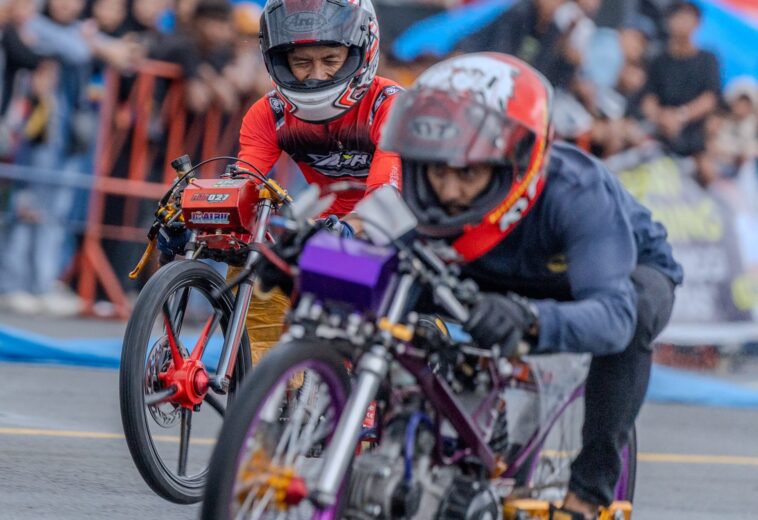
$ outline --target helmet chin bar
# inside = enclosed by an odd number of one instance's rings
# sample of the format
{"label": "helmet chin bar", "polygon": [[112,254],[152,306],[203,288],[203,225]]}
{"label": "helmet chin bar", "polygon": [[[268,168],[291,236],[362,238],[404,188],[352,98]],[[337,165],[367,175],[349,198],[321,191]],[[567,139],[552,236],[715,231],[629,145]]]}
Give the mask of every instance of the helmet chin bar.
{"label": "helmet chin bar", "polygon": [[278,87],[279,91],[295,109],[293,115],[299,119],[312,123],[327,123],[345,114],[351,107],[338,107],[335,102],[342,97],[347,85],[343,84],[339,84],[327,90],[322,90],[314,92],[300,92]]}

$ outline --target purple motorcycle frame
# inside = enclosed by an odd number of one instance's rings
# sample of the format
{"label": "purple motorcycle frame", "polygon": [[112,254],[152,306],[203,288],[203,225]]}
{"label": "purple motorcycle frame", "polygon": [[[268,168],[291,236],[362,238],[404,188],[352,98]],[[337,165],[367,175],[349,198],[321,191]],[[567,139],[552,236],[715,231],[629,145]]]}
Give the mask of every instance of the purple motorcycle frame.
{"label": "purple motorcycle frame", "polygon": [[[510,376],[499,374],[494,358],[488,364],[492,387],[473,415],[464,410],[444,378],[433,371],[429,364],[427,353],[392,337],[386,328],[383,340],[364,349],[357,362],[354,373],[355,385],[341,416],[333,441],[324,457],[327,462],[318,486],[311,495],[323,508],[333,505],[351,459],[351,452],[341,447],[355,446],[360,437],[362,420],[370,402],[375,398],[380,384],[387,376],[390,364],[394,360],[415,378],[427,403],[433,408],[438,418],[445,417],[458,434],[465,447],[448,457],[441,453],[442,439],[440,428],[441,421],[436,420],[437,458],[443,464],[452,464],[468,455],[475,455],[493,478],[513,478],[526,468],[527,482],[532,478],[539,461],[539,455],[552,428],[569,406],[584,395],[584,384],[578,385],[564,402],[537,429],[508,465],[495,454],[484,437],[487,433],[478,425],[481,414],[490,409],[500,393],[514,381]],[[405,325],[413,289],[423,285],[433,290],[435,301],[455,320],[462,323],[468,318],[467,304],[458,285],[459,280],[429,248],[417,241],[403,252],[391,247],[379,247],[359,241],[343,239],[321,232],[308,242],[300,259],[300,292],[324,303],[337,302],[364,316],[374,316],[390,326]],[[630,450],[627,446],[622,453],[622,472],[614,494],[618,500],[628,499],[631,483],[627,477],[627,470],[632,463]],[[520,385],[528,384],[514,380]]]}
{"label": "purple motorcycle frame", "polygon": [[[425,359],[405,353],[396,353],[394,357],[418,382],[427,401],[439,415],[444,416],[458,433],[467,447],[444,459],[444,463],[453,463],[470,454],[476,455],[491,475],[497,474],[498,464],[497,458],[482,435],[482,431],[477,426],[480,414],[490,408],[508,382],[502,379],[490,365],[490,374],[495,383],[492,389],[473,414],[469,414],[459,406],[452,390],[443,378],[433,372]],[[521,448],[515,458],[500,477],[505,478],[514,478],[528,464],[527,480],[531,479],[539,459],[539,454],[549,433],[557,421],[569,406],[584,396],[584,384],[575,388],[566,401],[548,418],[547,422],[535,431],[525,446]],[[622,472],[615,491],[615,497],[618,501],[627,499],[629,483],[627,477],[629,450],[626,446],[622,453]],[[442,447],[441,433],[437,427],[437,446]],[[442,458],[442,454],[438,452],[438,457]]]}

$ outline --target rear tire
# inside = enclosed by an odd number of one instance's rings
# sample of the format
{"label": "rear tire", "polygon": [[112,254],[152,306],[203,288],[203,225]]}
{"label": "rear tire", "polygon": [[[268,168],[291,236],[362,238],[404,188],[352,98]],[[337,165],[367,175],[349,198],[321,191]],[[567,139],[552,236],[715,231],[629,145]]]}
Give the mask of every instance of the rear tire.
{"label": "rear tire", "polygon": [[[561,500],[568,488],[568,478],[570,474],[570,464],[577,453],[574,453],[570,458],[559,450],[545,449],[544,444],[542,449],[535,451],[524,463],[521,470],[515,476],[517,482],[522,490],[520,495],[524,494],[529,497],[550,500]],[[629,444],[621,452],[621,473],[615,489],[615,500],[633,501],[636,477],[637,459],[637,450],[636,427],[633,426],[629,436]],[[545,472],[540,470],[540,464],[553,469],[560,468],[558,471],[546,472],[557,478],[550,479],[544,478]],[[545,490],[551,490],[551,494],[546,496],[544,494]]]}
{"label": "rear tire", "polygon": [[625,452],[622,451],[622,477],[626,477],[626,484],[621,490],[622,480],[621,478],[616,488],[617,500],[626,500],[633,503],[636,481],[638,448],[637,443],[636,426],[633,426],[629,436],[629,443]]}

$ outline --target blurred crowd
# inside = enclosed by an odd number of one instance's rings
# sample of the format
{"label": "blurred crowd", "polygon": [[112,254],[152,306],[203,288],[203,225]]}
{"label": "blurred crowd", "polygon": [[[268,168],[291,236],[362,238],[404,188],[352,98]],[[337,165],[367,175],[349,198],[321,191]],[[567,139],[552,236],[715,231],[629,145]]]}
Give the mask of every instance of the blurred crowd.
{"label": "blurred crowd", "polygon": [[[697,182],[706,187],[717,179],[732,177],[758,156],[758,81],[744,76],[722,86],[718,60],[711,52],[698,48],[693,38],[703,16],[696,3],[673,0],[516,0],[501,14],[459,42],[454,52],[500,51],[516,55],[538,68],[556,87],[554,121],[557,133],[604,158],[651,141],[661,142],[672,153],[694,159]],[[261,5],[251,1],[213,0],[0,0],[1,51],[0,56],[0,162],[31,167],[65,178],[66,172],[91,173],[98,126],[98,110],[103,96],[104,70],[117,70],[126,86],[147,60],[167,61],[180,65],[184,78],[187,113],[202,114],[213,106],[228,114],[239,114],[271,87],[257,43]],[[77,247],[77,230],[69,224],[86,220],[86,194],[55,183],[4,181],[0,174],[0,209],[5,217],[0,226],[6,240],[0,255],[0,304],[20,313],[52,312],[62,314],[78,312],[78,300],[60,280]],[[406,84],[440,56],[422,56],[408,64],[392,57],[392,39],[398,35],[399,13],[412,10],[423,17],[470,2],[456,0],[375,0],[383,35],[383,59],[379,73]]]}
{"label": "blurred crowd", "polygon": [[[702,12],[696,3],[676,0],[651,0],[623,2],[596,0],[518,0],[496,19],[458,44],[457,52],[500,51],[517,55],[543,72],[556,88],[554,120],[557,133],[602,157],[607,157],[652,140],[660,142],[672,153],[695,159],[697,181],[705,187],[720,178],[735,176],[741,165],[755,160],[758,149],[758,82],[752,77],[740,77],[723,86],[717,56],[695,45],[694,35],[701,23]],[[614,3],[616,17],[610,20],[600,12]]]}
{"label": "blurred crowd", "polygon": [[[231,2],[227,0],[0,0],[2,86],[0,92],[0,162],[33,168],[33,178],[11,182],[0,178],[0,208],[4,217],[0,226],[5,242],[0,254],[0,304],[11,310],[23,313],[77,314],[80,301],[60,279],[73,260],[80,237],[87,210],[87,191],[73,189],[65,179],[92,173],[98,126],[98,112],[103,96],[105,69],[115,70],[122,76],[120,97],[126,96],[136,74],[147,60],[167,61],[180,65],[185,83],[185,104],[189,113],[202,114],[213,105],[226,113],[239,113],[271,87],[257,45],[260,6],[252,2]],[[46,176],[57,180],[43,182]]]}

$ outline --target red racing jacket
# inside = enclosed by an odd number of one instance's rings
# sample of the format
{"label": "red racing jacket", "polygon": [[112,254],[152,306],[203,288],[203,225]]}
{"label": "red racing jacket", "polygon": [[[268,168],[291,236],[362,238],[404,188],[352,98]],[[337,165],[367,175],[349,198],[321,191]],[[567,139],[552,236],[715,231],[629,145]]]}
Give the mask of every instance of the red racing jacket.
{"label": "red racing jacket", "polygon": [[[267,173],[277,161],[282,152],[286,152],[299,166],[309,184],[315,183],[323,186],[346,180],[365,183],[367,192],[386,183],[400,189],[401,165],[398,155],[377,148],[383,126],[395,96],[402,89],[395,82],[377,76],[366,94],[355,106],[342,116],[329,123],[310,123],[297,118],[286,110],[285,104],[276,91],[271,92],[253,104],[243,119],[240,135],[240,158],[253,164],[263,173]],[[350,212],[364,194],[353,191],[337,194],[337,198],[328,212],[341,217]]]}

